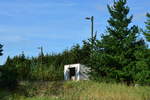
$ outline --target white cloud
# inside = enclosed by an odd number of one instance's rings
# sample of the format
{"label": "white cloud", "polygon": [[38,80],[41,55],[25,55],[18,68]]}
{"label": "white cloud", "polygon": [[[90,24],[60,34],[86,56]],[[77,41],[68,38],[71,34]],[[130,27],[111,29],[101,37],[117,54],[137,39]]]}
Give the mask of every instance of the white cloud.
{"label": "white cloud", "polygon": [[24,40],[26,39],[20,36],[14,35],[2,35],[4,36],[0,36],[0,40],[3,42],[19,42]]}
{"label": "white cloud", "polygon": [[72,2],[53,2],[55,1],[51,2],[33,2],[26,0],[27,1],[19,2],[1,2],[0,0],[0,15],[9,16],[25,15],[30,14],[28,15],[39,14],[47,14],[51,12],[54,12],[56,8],[57,10],[58,8],[61,9],[61,7],[71,7],[76,5],[76,3]]}
{"label": "white cloud", "polygon": [[[50,30],[49,27],[34,26],[30,27],[32,26],[1,26],[0,24],[0,41],[7,42],[20,42],[29,41],[33,41],[37,39],[44,40],[57,40],[55,39],[63,40],[61,39],[66,40],[64,39],[70,40],[77,36],[78,35],[74,34],[69,35],[70,32],[62,31]],[[79,32],[74,30],[74,33],[78,33]]]}

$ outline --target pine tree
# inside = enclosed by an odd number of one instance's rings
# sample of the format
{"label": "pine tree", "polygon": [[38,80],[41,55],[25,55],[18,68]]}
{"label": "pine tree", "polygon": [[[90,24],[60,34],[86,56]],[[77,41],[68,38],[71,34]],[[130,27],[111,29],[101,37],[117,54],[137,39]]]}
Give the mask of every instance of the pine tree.
{"label": "pine tree", "polygon": [[[146,49],[144,54],[142,54],[146,56],[145,57],[146,61],[145,59],[147,66],[149,66],[149,67],[145,67],[148,68],[144,70],[142,74],[137,76],[138,77],[140,77],[140,83],[149,84],[150,86],[150,81],[149,77],[150,79],[150,50],[147,46],[147,49]],[[146,26],[146,30],[144,31],[143,32],[145,37],[148,43],[149,41],[150,43],[150,13],[148,13],[146,14],[147,18],[147,21],[145,22]]]}
{"label": "pine tree", "polygon": [[116,2],[115,0],[113,6],[109,6],[108,4],[108,10],[111,16],[109,20],[108,19],[109,26],[107,26],[107,28],[106,35],[102,36],[102,39],[97,41],[96,45],[93,52],[94,52],[90,64],[92,67],[92,72],[90,73],[93,77],[91,78],[98,79],[103,79],[106,81],[113,81],[111,80],[118,81],[124,81],[128,83],[129,83],[133,82],[135,73],[134,73],[136,66],[137,55],[136,57],[135,53],[138,51],[144,48],[145,46],[145,44],[143,40],[137,40],[137,38],[139,31],[138,27],[136,26],[129,27],[129,25],[131,22],[133,17],[131,16],[128,17],[129,12],[129,8],[130,7],[126,6],[127,1],[125,0],[119,0]]}
{"label": "pine tree", "polygon": [[3,51],[2,47],[4,46],[0,44],[0,56],[4,55],[3,54],[2,51]]}
{"label": "pine tree", "polygon": [[148,12],[147,15],[146,15],[148,19],[147,18],[147,22],[145,22],[146,26],[146,30],[147,29],[145,33],[144,31],[144,34],[148,42],[149,41],[150,43],[150,14]]}
{"label": "pine tree", "polygon": [[10,56],[8,56],[5,64],[6,66],[10,66],[12,64],[12,60],[11,60]]}

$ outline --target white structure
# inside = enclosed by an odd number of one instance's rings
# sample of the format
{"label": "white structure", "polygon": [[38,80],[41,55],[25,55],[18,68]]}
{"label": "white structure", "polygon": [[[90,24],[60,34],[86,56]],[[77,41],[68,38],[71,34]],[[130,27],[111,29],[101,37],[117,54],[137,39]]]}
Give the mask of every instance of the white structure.
{"label": "white structure", "polygon": [[68,65],[65,65],[64,68],[64,79],[67,80],[88,80],[89,78],[88,74],[87,74],[89,71],[89,67],[88,69],[85,65],[77,64],[72,64]]}

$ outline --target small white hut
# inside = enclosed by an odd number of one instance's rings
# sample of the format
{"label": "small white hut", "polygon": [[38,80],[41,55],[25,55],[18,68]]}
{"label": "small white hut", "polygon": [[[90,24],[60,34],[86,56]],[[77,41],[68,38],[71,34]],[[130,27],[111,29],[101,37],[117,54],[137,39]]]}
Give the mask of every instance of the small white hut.
{"label": "small white hut", "polygon": [[65,65],[64,68],[64,79],[67,80],[88,80],[89,78],[88,71],[89,73],[89,67],[88,69],[85,65],[77,64],[71,64],[69,65]]}

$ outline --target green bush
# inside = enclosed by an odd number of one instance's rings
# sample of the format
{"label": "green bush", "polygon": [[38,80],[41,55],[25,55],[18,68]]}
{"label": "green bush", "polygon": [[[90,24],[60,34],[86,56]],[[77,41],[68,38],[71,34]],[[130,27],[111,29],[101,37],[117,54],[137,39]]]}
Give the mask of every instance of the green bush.
{"label": "green bush", "polygon": [[15,68],[11,67],[7,68],[9,67],[4,68],[6,67],[2,68],[1,67],[0,74],[1,72],[0,81],[0,88],[6,88],[11,89],[15,89],[17,85],[17,76],[18,76]]}
{"label": "green bush", "polygon": [[63,80],[63,69],[59,68],[56,68],[52,65],[49,66],[45,65],[35,65],[33,69],[31,70],[30,74],[30,78],[31,80],[35,80],[50,81]]}

